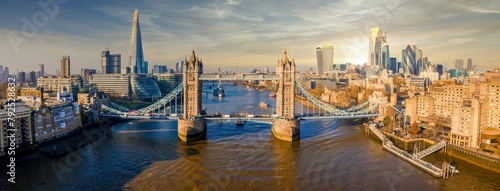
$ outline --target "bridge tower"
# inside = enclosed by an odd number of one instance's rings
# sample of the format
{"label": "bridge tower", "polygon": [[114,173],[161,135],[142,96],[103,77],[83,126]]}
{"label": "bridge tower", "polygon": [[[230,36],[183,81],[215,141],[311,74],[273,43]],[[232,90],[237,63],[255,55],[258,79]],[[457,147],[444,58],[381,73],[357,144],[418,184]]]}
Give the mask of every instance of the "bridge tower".
{"label": "bridge tower", "polygon": [[288,141],[295,141],[300,139],[300,122],[295,116],[295,67],[296,67],[294,59],[290,60],[285,49],[283,57],[277,61],[276,72],[280,77],[278,84],[278,89],[276,95],[276,114],[279,115],[279,118],[275,119],[274,123],[272,127],[272,131],[275,137],[281,140]]}
{"label": "bridge tower", "polygon": [[194,49],[193,50],[189,60],[185,59],[183,69],[183,78],[184,94],[183,109],[184,113],[178,120],[178,137],[183,141],[192,141],[205,138],[206,136],[207,127],[204,118],[201,117],[202,111],[202,81],[198,78],[203,72],[203,65],[201,60],[196,57]]}

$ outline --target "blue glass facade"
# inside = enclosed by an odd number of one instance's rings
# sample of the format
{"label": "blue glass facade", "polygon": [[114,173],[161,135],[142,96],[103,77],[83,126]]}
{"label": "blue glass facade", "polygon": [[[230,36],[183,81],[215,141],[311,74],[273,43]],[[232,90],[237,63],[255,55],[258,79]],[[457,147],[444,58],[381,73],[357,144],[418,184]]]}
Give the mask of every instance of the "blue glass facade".
{"label": "blue glass facade", "polygon": [[161,93],[159,88],[156,82],[148,76],[147,75],[135,74],[131,74],[130,77],[130,87],[133,93],[133,97],[139,100],[146,101],[151,101],[154,99],[160,98],[161,97]]}
{"label": "blue glass facade", "polygon": [[390,70],[392,70],[393,74],[399,73],[398,72],[398,70],[399,68],[397,64],[397,59],[395,57],[391,57],[390,60]]}
{"label": "blue glass facade", "polygon": [[413,48],[409,45],[408,44],[407,48],[402,50],[402,63],[404,70],[404,74],[409,75],[419,75],[423,67],[423,65],[422,50],[417,48],[414,44]]}

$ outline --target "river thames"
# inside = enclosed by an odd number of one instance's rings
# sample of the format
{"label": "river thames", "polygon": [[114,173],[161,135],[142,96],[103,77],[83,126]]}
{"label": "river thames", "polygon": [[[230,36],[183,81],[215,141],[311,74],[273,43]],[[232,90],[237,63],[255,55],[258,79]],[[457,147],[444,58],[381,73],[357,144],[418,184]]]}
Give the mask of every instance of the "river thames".
{"label": "river thames", "polygon": [[[292,144],[277,140],[272,136],[270,125],[248,122],[243,126],[237,126],[233,123],[208,123],[207,140],[199,141],[188,145],[177,139],[177,121],[149,121],[143,120],[109,126],[109,133],[96,142],[56,159],[46,157],[38,153],[16,160],[16,185],[7,184],[5,174],[1,175],[7,190],[496,190],[500,189],[500,174],[473,165],[462,160],[443,155],[439,152],[423,159],[440,166],[443,160],[456,162],[460,173],[445,180],[430,175],[389,153],[381,149],[381,142],[374,136],[367,136],[362,125],[363,120],[301,120],[301,140]],[[269,109],[262,109],[257,106],[262,100],[274,108],[275,100],[267,95],[271,92],[248,91],[246,87],[224,84],[227,96],[221,99],[215,98],[210,94],[203,101],[208,113],[270,113]],[[302,106],[297,103],[297,112],[301,112]]]}

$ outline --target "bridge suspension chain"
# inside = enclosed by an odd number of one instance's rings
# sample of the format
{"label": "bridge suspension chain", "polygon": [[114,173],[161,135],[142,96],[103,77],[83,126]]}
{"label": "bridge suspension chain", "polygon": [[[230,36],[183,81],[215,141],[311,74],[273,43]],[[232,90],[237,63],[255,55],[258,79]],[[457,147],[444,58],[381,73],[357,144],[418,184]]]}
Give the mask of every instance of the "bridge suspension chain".
{"label": "bridge suspension chain", "polygon": [[163,97],[163,98],[148,106],[144,108],[140,109],[135,112],[143,114],[149,113],[154,110],[159,109],[167,103],[168,103],[178,96],[177,95],[183,92],[183,82],[181,82],[178,86],[167,95]]}

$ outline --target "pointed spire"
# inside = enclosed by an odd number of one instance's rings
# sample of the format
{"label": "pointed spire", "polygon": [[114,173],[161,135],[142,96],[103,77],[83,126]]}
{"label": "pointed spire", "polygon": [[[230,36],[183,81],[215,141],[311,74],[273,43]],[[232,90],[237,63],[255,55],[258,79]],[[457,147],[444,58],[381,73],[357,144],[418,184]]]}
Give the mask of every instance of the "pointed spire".
{"label": "pointed spire", "polygon": [[284,63],[288,63],[289,61],[289,57],[288,59],[286,48],[284,49],[283,62]]}
{"label": "pointed spire", "polygon": [[147,73],[147,67],[144,61],[144,57],[143,50],[140,28],[138,11],[137,8],[134,12],[132,27],[130,46],[129,63],[129,65],[133,71],[133,73]]}
{"label": "pointed spire", "polygon": [[190,63],[194,63],[196,60],[195,51],[193,47],[191,58],[190,56]]}

